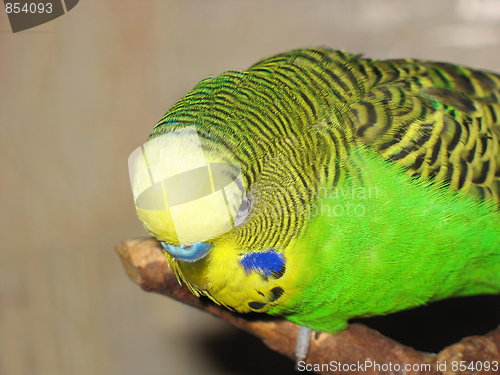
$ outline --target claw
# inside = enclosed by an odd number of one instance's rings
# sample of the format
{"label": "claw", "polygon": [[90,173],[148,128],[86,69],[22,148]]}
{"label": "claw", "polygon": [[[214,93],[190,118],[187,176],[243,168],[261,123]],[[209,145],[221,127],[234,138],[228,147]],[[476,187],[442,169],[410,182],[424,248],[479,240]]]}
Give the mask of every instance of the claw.
{"label": "claw", "polygon": [[300,328],[296,344],[295,354],[296,360],[296,369],[298,368],[299,362],[306,360],[309,350],[310,346],[311,335],[313,332],[313,330],[304,326],[300,326]]}

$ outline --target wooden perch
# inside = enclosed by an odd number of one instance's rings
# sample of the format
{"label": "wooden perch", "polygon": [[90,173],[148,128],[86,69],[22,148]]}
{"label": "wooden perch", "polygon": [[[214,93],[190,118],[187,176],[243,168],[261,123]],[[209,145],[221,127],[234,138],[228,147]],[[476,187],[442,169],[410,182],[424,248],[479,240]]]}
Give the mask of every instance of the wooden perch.
{"label": "wooden perch", "polygon": [[[468,337],[436,354],[420,352],[386,337],[376,331],[359,324],[351,324],[349,328],[334,335],[322,333],[312,338],[310,351],[306,362],[309,369],[321,374],[403,374],[410,375],[423,374],[449,375],[464,374],[500,374],[500,327],[484,336]],[[266,315],[258,316],[260,320],[256,320],[254,315],[236,314],[206,299],[197,298],[184,286],[179,285],[174,273],[170,270],[159,242],[152,238],[128,239],[116,248],[130,278],[140,285],[142,289],[162,294],[210,313],[262,339],[267,346],[293,359],[296,339],[298,334],[299,326],[283,319],[270,318]],[[473,371],[469,368],[454,369],[453,362],[459,367],[461,363],[468,367],[472,361],[476,370],[480,370],[478,361],[483,365],[483,371]],[[498,371],[494,369],[494,361],[498,361]],[[485,371],[487,364],[491,365],[489,371]]]}

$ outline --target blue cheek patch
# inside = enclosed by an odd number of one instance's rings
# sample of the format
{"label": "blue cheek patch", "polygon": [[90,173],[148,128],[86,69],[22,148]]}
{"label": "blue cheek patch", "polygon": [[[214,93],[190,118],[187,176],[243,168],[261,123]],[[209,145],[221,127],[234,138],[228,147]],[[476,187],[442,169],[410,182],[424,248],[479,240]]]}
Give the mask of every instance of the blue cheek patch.
{"label": "blue cheek patch", "polygon": [[257,272],[264,276],[269,277],[274,272],[282,272],[286,262],[286,260],[283,254],[277,252],[275,248],[271,248],[261,252],[256,252],[245,254],[242,257],[239,262],[243,267],[247,276],[252,272]]}

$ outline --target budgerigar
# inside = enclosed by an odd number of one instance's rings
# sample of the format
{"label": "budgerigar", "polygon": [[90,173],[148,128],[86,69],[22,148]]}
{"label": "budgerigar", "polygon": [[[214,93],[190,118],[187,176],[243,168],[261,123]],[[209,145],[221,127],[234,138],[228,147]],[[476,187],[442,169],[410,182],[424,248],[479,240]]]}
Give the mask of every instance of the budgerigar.
{"label": "budgerigar", "polygon": [[132,154],[130,161],[132,183],[137,212],[148,231],[160,241],[177,276],[197,296],[203,295],[237,312],[262,312],[279,315],[313,330],[333,333],[345,328],[350,318],[386,314],[448,297],[500,293],[500,215],[498,209],[500,190],[500,75],[449,64],[411,60],[375,60],[342,51],[318,48],[296,50],[264,59],[245,71],[229,71],[219,76],[206,78],[169,110],[152,131],[147,143]]}

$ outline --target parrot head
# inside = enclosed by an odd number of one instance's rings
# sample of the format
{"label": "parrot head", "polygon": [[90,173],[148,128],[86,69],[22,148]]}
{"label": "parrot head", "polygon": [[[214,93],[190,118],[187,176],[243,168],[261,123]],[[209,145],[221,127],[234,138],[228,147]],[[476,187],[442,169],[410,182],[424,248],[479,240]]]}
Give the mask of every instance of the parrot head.
{"label": "parrot head", "polygon": [[[273,217],[267,212],[261,212],[252,205],[257,201],[251,191],[247,192],[246,184],[248,179],[231,154],[217,142],[213,142],[198,136],[195,126],[188,126],[164,133],[151,139],[132,153],[129,159],[130,176],[137,214],[147,230],[159,240],[169,261],[179,280],[184,282],[195,295],[206,295],[221,304],[241,312],[264,311],[265,302],[283,294],[282,289],[269,282],[279,278],[284,274],[286,259],[276,248],[275,242],[260,243],[258,234],[264,222],[276,226],[280,220],[264,220],[262,216]],[[269,208],[264,193],[259,201]]]}
{"label": "parrot head", "polygon": [[216,243],[222,259],[229,260],[228,254],[235,255],[234,251],[222,251],[223,247],[232,250],[238,247],[227,241],[232,236],[226,236],[226,246],[221,244],[220,237],[243,224],[249,212],[249,205],[240,168],[236,165],[228,161],[228,155],[211,147],[212,143],[199,138],[194,125],[163,134],[150,140],[131,154],[129,161],[131,183],[138,216],[148,231],[159,240],[167,257],[173,264],[178,277],[187,283],[193,291],[206,289],[206,283],[200,270],[200,264],[205,264],[204,259],[210,254]]}
{"label": "parrot head", "polygon": [[205,295],[216,302],[239,312],[262,312],[275,313],[295,295],[302,274],[312,272],[310,267],[301,267],[307,255],[295,245],[308,226],[311,202],[316,179],[324,168],[322,156],[315,157],[317,146],[329,134],[316,127],[301,127],[299,131],[272,132],[266,124],[283,121],[276,105],[283,102],[291,121],[301,124],[304,111],[294,105],[295,97],[290,99],[280,85],[271,85],[267,91],[263,85],[258,85],[263,92],[249,95],[248,90],[253,87],[251,73],[242,71],[230,71],[217,77],[204,79],[187,95],[172,107],[155,126],[147,142],[132,153],[128,161],[132,188],[137,214],[147,230],[160,241],[167,259],[179,281],[185,283],[196,296]]}

